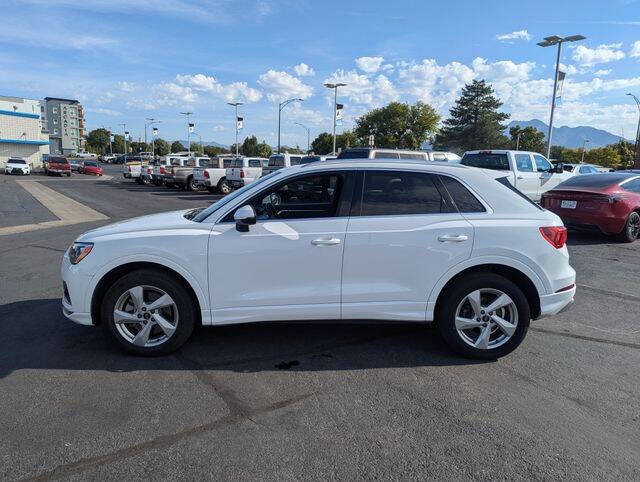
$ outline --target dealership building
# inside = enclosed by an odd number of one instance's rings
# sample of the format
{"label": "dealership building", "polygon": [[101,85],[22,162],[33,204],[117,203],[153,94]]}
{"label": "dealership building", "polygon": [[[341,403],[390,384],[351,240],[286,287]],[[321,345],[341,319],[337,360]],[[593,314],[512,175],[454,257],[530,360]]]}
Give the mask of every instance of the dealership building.
{"label": "dealership building", "polygon": [[72,99],[49,97],[45,97],[42,106],[42,120],[44,125],[48,131],[50,138],[50,151],[51,155],[75,156],[84,146],[84,117],[83,108],[79,101]]}
{"label": "dealership building", "polygon": [[42,162],[42,154],[49,154],[49,137],[45,127],[44,131],[41,119],[41,101],[7,96],[0,96],[0,169],[4,168],[8,158],[22,158],[34,167],[40,166]]}

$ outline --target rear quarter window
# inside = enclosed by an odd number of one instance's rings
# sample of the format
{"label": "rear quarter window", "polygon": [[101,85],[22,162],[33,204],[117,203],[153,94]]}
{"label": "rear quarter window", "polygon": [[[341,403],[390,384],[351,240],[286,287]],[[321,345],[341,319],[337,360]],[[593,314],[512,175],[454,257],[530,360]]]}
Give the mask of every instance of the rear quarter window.
{"label": "rear quarter window", "polygon": [[459,212],[464,213],[468,213],[485,212],[486,210],[482,203],[460,182],[448,176],[441,175],[440,178],[446,189],[454,201]]}

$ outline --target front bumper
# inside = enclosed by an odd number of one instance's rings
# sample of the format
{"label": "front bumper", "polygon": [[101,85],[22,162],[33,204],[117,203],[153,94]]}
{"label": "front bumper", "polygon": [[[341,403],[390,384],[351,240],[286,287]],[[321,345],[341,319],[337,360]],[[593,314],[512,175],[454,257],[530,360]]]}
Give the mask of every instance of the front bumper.
{"label": "front bumper", "polygon": [[67,251],[63,257],[61,268],[61,275],[63,283],[62,311],[65,317],[77,323],[84,325],[92,325],[94,324],[91,318],[90,302],[88,290],[92,277],[81,272],[77,265],[71,265]]}

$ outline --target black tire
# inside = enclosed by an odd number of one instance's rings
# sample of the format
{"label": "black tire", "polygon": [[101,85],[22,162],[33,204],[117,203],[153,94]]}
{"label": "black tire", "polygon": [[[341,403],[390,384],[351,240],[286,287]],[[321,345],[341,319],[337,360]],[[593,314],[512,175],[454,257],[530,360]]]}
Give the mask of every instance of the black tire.
{"label": "black tire", "polygon": [[[193,301],[186,287],[173,276],[162,271],[151,269],[140,269],[127,274],[120,278],[111,285],[104,296],[101,307],[101,323],[111,338],[120,348],[129,353],[144,356],[159,356],[169,354],[180,348],[190,336],[194,328],[196,317]],[[174,334],[164,342],[156,346],[148,347],[136,346],[122,336],[117,330],[113,315],[116,304],[121,295],[131,288],[143,285],[157,287],[173,298],[178,312],[178,321]]]}
{"label": "black tire", "polygon": [[218,192],[224,195],[226,195],[232,192],[233,188],[227,183],[226,177],[224,177],[218,182],[217,187]]}
{"label": "black tire", "polygon": [[[436,316],[436,321],[440,334],[449,347],[462,356],[469,358],[488,360],[500,358],[510,353],[518,347],[525,337],[530,323],[530,309],[529,304],[524,294],[517,285],[502,276],[490,273],[472,273],[455,282],[442,296],[438,303],[438,312]],[[514,303],[517,311],[518,319],[517,326],[511,337],[503,344],[494,348],[486,349],[475,348],[463,340],[456,327],[456,310],[468,294],[478,289],[491,289],[498,290],[508,295]]]}
{"label": "black tire", "polygon": [[67,177],[71,177],[71,173],[67,173]]}
{"label": "black tire", "polygon": [[187,180],[186,187],[188,191],[192,191],[195,192],[199,191],[199,187],[196,183],[193,177],[194,176],[189,176]]}
{"label": "black tire", "polygon": [[637,212],[632,212],[629,216],[622,232],[618,235],[618,239],[623,242],[630,243],[636,240],[640,233],[640,214]]}

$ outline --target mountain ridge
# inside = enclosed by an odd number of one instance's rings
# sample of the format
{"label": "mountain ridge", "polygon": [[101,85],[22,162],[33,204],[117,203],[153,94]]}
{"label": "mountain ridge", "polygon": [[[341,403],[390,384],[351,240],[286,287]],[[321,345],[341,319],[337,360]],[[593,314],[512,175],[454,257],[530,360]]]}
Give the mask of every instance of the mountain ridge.
{"label": "mountain ridge", "polygon": [[[619,142],[622,137],[611,133],[607,131],[589,126],[579,126],[575,127],[562,126],[553,128],[552,137],[552,144],[572,148],[581,148],[585,139],[589,141],[586,149],[600,147]],[[548,125],[544,122],[538,119],[533,119],[526,121],[512,120],[504,131],[507,136],[510,128],[516,126],[523,128],[532,126],[544,133],[546,141],[548,132]]]}

